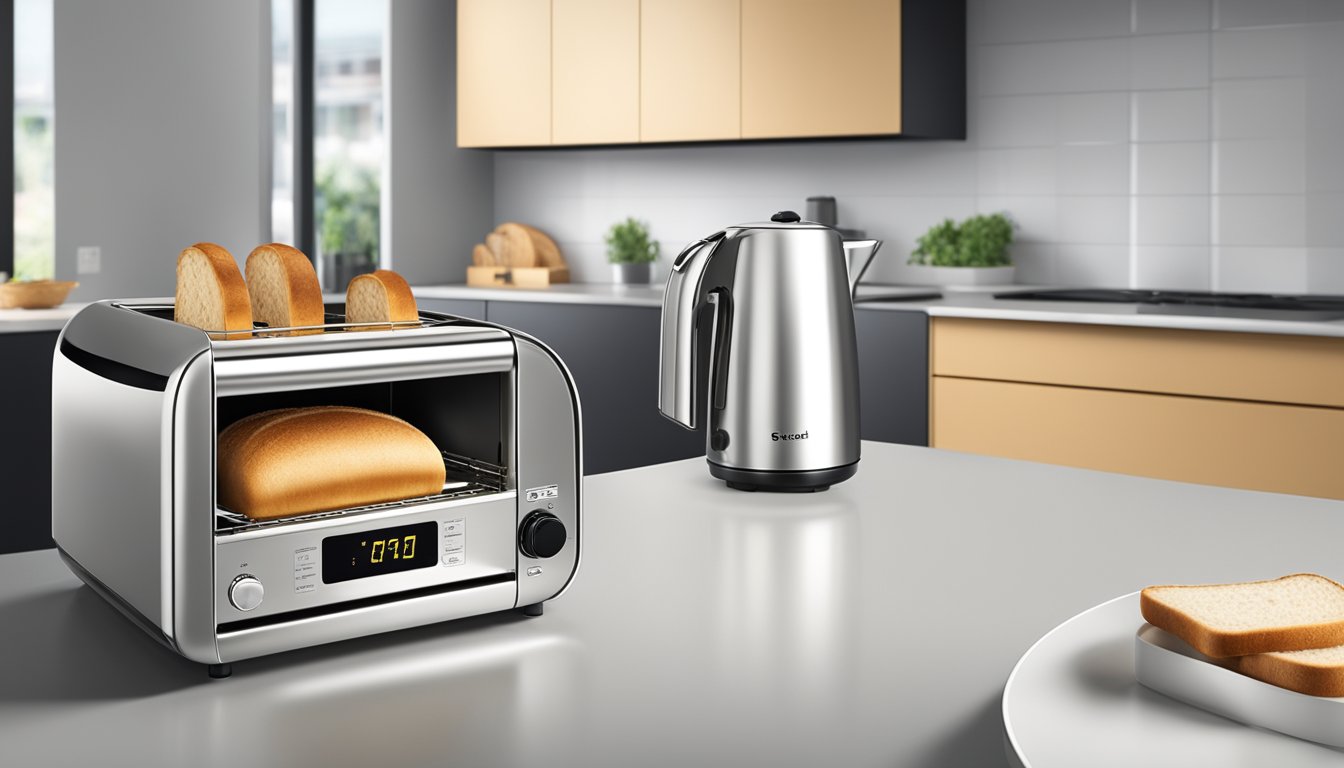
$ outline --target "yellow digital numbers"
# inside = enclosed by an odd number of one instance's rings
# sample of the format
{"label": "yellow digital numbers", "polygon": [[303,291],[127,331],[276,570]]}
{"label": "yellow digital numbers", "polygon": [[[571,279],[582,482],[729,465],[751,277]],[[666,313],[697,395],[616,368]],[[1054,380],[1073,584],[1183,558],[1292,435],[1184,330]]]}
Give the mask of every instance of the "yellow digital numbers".
{"label": "yellow digital numbers", "polygon": [[417,536],[413,534],[402,537],[395,537],[379,540],[375,540],[372,544],[370,552],[370,564],[382,563],[386,558],[393,560],[414,558],[416,540]]}

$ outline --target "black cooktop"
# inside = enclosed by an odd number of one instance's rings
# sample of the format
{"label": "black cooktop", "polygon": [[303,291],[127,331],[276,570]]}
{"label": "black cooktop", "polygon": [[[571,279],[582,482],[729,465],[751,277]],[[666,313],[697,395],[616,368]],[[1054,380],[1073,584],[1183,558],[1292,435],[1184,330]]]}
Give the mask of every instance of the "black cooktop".
{"label": "black cooktop", "polygon": [[1255,294],[1162,290],[1069,288],[1020,291],[993,294],[996,299],[1047,301],[1113,303],[1137,304],[1140,313],[1181,314],[1291,320],[1330,320],[1344,318],[1344,296],[1328,295]]}

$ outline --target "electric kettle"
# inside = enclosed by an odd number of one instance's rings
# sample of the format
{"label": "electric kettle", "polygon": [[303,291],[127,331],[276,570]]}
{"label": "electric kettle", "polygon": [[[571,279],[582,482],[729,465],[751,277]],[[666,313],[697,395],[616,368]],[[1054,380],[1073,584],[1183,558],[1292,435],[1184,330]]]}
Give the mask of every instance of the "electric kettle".
{"label": "electric kettle", "polygon": [[[853,309],[853,289],[882,243],[876,240],[844,241],[837,231],[784,210],[765,222],[736,225],[690,244],[675,258],[665,291],[661,327],[659,407],[664,416],[693,431],[703,409],[707,411],[707,458],[710,474],[736,489],[755,491],[821,491],[854,475],[860,458],[859,378]],[[698,369],[708,360],[707,386]],[[708,356],[700,348],[702,334],[708,339]],[[707,392],[707,409],[700,402],[702,390]]]}

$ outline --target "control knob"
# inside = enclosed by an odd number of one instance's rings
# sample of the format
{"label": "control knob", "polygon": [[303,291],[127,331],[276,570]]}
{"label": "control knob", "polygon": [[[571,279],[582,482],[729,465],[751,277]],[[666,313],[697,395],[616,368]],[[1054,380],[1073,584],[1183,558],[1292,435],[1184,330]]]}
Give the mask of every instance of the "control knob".
{"label": "control knob", "polygon": [[523,521],[520,532],[520,549],[525,556],[536,558],[549,558],[559,553],[564,546],[567,536],[566,528],[563,522],[554,515],[546,512],[536,511],[528,515]]}
{"label": "control knob", "polygon": [[261,604],[264,596],[264,588],[262,582],[257,578],[249,574],[243,574],[236,577],[230,586],[228,592],[228,597],[231,604],[237,609],[244,612],[253,610]]}

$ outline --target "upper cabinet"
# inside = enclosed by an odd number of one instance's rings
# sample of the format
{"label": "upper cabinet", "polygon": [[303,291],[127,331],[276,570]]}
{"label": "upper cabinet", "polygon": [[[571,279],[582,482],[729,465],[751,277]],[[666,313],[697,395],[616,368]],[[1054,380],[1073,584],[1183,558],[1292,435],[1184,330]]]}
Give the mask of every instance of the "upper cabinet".
{"label": "upper cabinet", "polygon": [[871,136],[965,138],[965,0],[458,0],[458,146],[467,147],[561,146]]}
{"label": "upper cabinet", "polygon": [[632,143],[639,141],[640,101],[640,0],[551,0],[552,142],[558,145]]}
{"label": "upper cabinet", "polygon": [[640,7],[640,140],[646,142],[676,142],[738,139],[742,137],[741,6],[738,0],[642,0]]}
{"label": "upper cabinet", "polygon": [[457,134],[459,147],[530,146],[551,144],[552,53],[551,0],[458,0],[457,73]]}
{"label": "upper cabinet", "polygon": [[744,139],[893,134],[902,133],[902,74],[901,3],[890,0],[741,0],[742,27],[741,50],[741,126]]}

